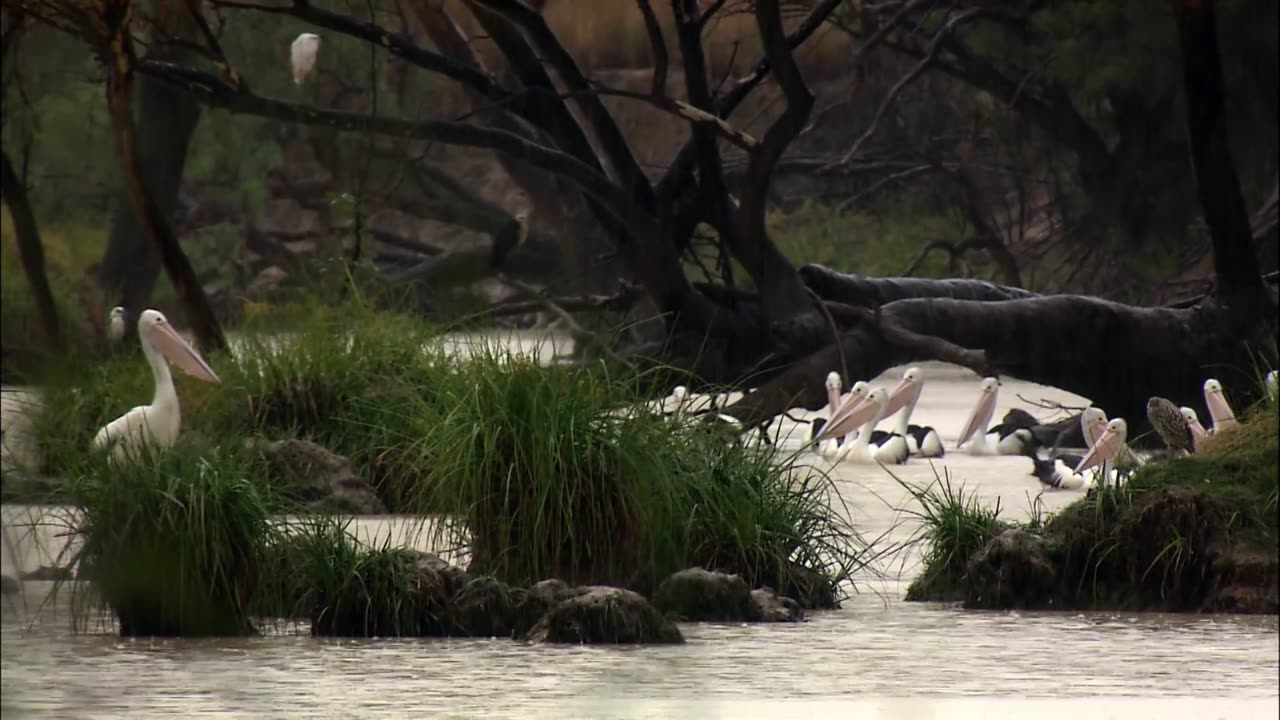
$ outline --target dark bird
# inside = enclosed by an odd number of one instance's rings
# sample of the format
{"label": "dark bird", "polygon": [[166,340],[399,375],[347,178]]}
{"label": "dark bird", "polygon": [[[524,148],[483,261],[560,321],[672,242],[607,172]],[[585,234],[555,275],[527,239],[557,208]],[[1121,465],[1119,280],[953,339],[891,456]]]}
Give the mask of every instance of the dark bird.
{"label": "dark bird", "polygon": [[1194,443],[1188,421],[1177,405],[1164,398],[1153,395],[1147,403],[1147,417],[1151,425],[1161,437],[1168,448],[1172,451],[1182,451],[1188,453],[1194,453]]}

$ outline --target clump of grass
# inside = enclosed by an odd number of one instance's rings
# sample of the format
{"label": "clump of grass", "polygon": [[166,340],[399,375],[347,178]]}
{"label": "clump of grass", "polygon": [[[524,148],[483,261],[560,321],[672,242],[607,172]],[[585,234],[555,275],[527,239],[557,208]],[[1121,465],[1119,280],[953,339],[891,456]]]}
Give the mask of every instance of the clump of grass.
{"label": "clump of grass", "polygon": [[924,543],[923,571],[907,590],[907,600],[949,599],[959,594],[971,556],[1009,526],[1000,517],[999,501],[992,507],[983,506],[975,494],[966,494],[962,485],[953,485],[949,474],[945,473],[926,487],[898,481],[919,504],[921,509],[907,511],[919,519],[921,526],[917,540]]}
{"label": "clump of grass", "polygon": [[306,519],[278,539],[270,549],[271,565],[278,570],[272,582],[262,584],[255,603],[262,613],[287,617],[309,617],[313,634],[323,636],[412,636],[441,633],[447,595],[447,586],[440,574],[421,570],[406,553],[385,543],[375,548],[364,547],[349,533],[349,521],[331,516],[318,516]]}
{"label": "clump of grass", "polygon": [[[237,635],[252,632],[247,601],[271,529],[268,503],[255,480],[253,470],[234,448],[195,451],[179,447],[163,453],[144,453],[130,465],[111,464],[102,456],[90,456],[75,474],[68,498],[79,511],[74,530],[81,543],[79,559],[83,574],[92,581],[97,597],[115,612],[122,635],[191,636]],[[97,604],[84,593],[77,593],[77,615],[82,619],[94,613]]]}
{"label": "clump of grass", "polygon": [[455,513],[460,522],[441,526],[451,542],[470,545],[475,569],[514,584],[527,584],[554,576],[576,583],[619,585],[647,593],[670,573],[695,565],[733,570],[756,584],[773,583],[782,593],[799,586],[802,564],[831,584],[842,582],[859,563],[856,534],[825,501],[834,493],[825,478],[803,475],[790,462],[759,448],[728,447],[724,436],[646,411],[620,410],[640,401],[639,380],[612,378],[604,369],[542,368],[530,359],[487,351],[461,363],[437,407],[448,408],[429,431],[421,447],[435,471],[418,505]]}

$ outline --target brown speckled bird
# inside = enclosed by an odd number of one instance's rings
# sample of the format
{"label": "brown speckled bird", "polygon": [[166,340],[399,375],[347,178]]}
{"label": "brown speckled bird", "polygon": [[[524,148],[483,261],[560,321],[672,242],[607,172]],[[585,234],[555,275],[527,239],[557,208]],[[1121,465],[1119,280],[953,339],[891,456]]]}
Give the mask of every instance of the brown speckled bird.
{"label": "brown speckled bird", "polygon": [[1189,426],[1179,407],[1167,399],[1160,397],[1150,397],[1147,406],[1147,416],[1150,423],[1171,450],[1180,450],[1190,453],[1194,452],[1194,446]]}

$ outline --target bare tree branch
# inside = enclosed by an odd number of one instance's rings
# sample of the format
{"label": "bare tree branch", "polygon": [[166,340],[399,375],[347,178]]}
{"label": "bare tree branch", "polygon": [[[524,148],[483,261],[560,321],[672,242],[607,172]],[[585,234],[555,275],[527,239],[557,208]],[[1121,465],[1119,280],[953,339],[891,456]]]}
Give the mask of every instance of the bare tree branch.
{"label": "bare tree branch", "polygon": [[659,23],[649,0],[635,0],[641,13],[650,43],[652,59],[654,65],[651,86],[651,95],[656,98],[664,97],[666,93],[669,59],[668,49]]}

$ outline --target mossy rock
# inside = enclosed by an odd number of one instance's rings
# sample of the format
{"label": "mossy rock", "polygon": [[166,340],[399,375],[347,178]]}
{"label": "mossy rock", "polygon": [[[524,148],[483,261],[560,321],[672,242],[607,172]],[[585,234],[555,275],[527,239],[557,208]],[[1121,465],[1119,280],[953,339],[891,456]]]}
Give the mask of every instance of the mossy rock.
{"label": "mossy rock", "polygon": [[1057,573],[1048,553],[1045,540],[1039,536],[1020,529],[1007,529],[991,540],[971,557],[964,580],[965,593],[964,604],[966,608],[1009,608],[1028,609],[1052,606],[1057,578]]}
{"label": "mossy rock", "polygon": [[750,619],[752,613],[751,602],[751,590],[740,575],[708,571],[702,568],[689,568],[672,574],[660,583],[654,595],[654,607],[678,620],[697,621],[741,622]]}
{"label": "mossy rock", "polygon": [[750,607],[749,620],[753,622],[801,622],[805,620],[805,614],[798,602],[790,598],[779,595],[769,587],[752,590],[750,594]]}
{"label": "mossy rock", "polygon": [[574,596],[577,592],[561,579],[548,579],[536,583],[526,590],[517,590],[516,615],[514,621],[514,636],[521,638],[527,637],[533,627],[561,602]]}
{"label": "mossy rock", "polygon": [[532,628],[527,638],[531,642],[598,644],[683,644],[684,639],[676,625],[656,609],[642,596],[632,591],[619,588],[595,586],[579,588],[576,595],[561,602],[549,612]]}
{"label": "mossy rock", "polygon": [[523,598],[509,586],[490,576],[483,576],[471,580],[450,598],[447,613],[450,634],[471,637],[512,637],[515,625],[517,606]]}

